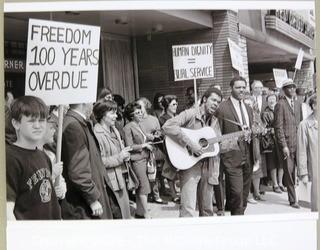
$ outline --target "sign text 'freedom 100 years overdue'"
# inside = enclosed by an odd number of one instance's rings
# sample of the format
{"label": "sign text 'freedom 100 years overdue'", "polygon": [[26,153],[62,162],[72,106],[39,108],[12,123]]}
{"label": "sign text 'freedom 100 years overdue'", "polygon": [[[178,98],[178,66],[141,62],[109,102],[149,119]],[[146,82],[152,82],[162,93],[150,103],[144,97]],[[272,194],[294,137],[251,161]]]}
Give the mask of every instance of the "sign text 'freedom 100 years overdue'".
{"label": "sign text 'freedom 100 years overdue'", "polygon": [[47,105],[93,102],[96,100],[99,55],[100,27],[91,26],[49,21],[30,19],[29,23],[27,53],[26,73],[25,84],[25,94],[30,95],[37,96],[43,99]]}
{"label": "sign text 'freedom 100 years overdue'", "polygon": [[179,81],[183,80],[194,79],[209,78],[214,76],[213,61],[213,47],[212,43],[201,43],[203,44],[182,45],[178,45],[172,46],[173,65],[174,73],[174,77],[175,81]]}

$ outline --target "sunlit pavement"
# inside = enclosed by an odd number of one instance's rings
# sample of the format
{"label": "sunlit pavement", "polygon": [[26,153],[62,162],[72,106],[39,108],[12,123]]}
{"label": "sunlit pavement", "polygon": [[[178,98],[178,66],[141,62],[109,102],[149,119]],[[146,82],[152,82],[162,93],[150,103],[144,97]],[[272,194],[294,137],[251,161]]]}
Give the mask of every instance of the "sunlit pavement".
{"label": "sunlit pavement", "polygon": [[[310,211],[310,208],[306,207],[306,204],[298,203],[301,205],[300,209],[296,209],[289,206],[288,200],[288,196],[286,192],[279,194],[268,189],[264,195],[261,196],[267,201],[260,201],[256,204],[250,204],[249,202],[244,215],[260,215],[264,214],[285,213],[293,213],[306,212]],[[150,214],[152,218],[170,218],[179,217],[179,205],[171,201],[169,201],[167,205],[153,203],[149,203]],[[230,212],[226,211],[224,216],[230,216]],[[165,201],[166,197],[163,198]]]}

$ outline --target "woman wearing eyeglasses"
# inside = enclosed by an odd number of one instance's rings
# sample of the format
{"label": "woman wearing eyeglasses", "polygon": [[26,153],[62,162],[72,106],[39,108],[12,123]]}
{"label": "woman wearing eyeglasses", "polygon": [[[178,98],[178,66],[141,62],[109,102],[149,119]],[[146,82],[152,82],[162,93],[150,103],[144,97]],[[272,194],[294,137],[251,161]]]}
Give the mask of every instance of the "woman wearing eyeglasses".
{"label": "woman wearing eyeglasses", "polygon": [[163,99],[162,100],[162,105],[164,108],[164,113],[159,117],[159,121],[161,126],[169,119],[175,116],[177,112],[178,103],[177,101],[177,97],[174,95],[165,95]]}
{"label": "woman wearing eyeglasses", "polygon": [[125,107],[124,114],[126,118],[129,121],[124,128],[124,138],[127,146],[129,146],[132,148],[131,155],[131,161],[133,170],[139,180],[139,186],[136,190],[136,209],[135,218],[151,218],[148,212],[148,208],[147,195],[151,192],[149,181],[147,174],[147,160],[149,157],[149,153],[152,149],[152,146],[150,142],[147,142],[150,140],[149,136],[144,133],[140,127],[139,123],[142,119],[142,114],[141,107],[138,103],[134,102],[129,104]]}

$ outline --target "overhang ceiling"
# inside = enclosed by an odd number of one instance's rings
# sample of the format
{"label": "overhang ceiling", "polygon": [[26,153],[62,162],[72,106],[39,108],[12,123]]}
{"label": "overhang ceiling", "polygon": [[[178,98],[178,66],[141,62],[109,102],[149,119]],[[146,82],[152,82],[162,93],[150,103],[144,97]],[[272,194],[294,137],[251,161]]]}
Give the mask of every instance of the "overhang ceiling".
{"label": "overhang ceiling", "polygon": [[[151,33],[164,32],[162,33],[211,28],[212,28],[212,22],[211,11],[206,11],[192,10],[188,11],[182,10],[133,10],[129,11],[96,11],[74,12],[44,12],[22,13],[9,13],[5,14],[4,23],[4,35],[5,40],[18,41],[27,41],[28,19],[32,18],[75,23],[100,26],[102,32],[136,37],[137,36],[149,35]],[[279,48],[247,38],[247,46],[248,60],[249,64],[264,63],[286,63],[293,62],[296,58],[296,54],[291,54]]]}
{"label": "overhang ceiling", "polygon": [[276,47],[249,39],[247,39],[247,46],[248,62],[251,63],[288,63],[292,62],[296,59],[297,55],[295,54],[288,53],[288,52]]}
{"label": "overhang ceiling", "polygon": [[201,29],[212,27],[212,21],[210,11],[171,11],[149,10],[139,10],[135,11],[121,11],[69,12],[60,12],[14,13],[5,14],[4,23],[4,28],[5,40],[25,41],[27,40],[28,18],[42,19],[76,23],[100,26],[102,32],[132,36],[141,36],[150,34],[152,32],[170,32],[190,30]]}

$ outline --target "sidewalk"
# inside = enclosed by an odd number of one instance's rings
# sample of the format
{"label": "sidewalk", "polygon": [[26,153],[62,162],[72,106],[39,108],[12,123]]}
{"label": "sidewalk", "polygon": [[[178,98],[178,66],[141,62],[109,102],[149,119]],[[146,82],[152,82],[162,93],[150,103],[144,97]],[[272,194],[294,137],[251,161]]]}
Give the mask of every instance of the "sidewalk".
{"label": "sidewalk", "polygon": [[[256,204],[249,204],[248,202],[247,208],[244,215],[258,215],[280,213],[290,213],[311,212],[310,208],[302,205],[300,209],[296,209],[289,206],[287,193],[286,192],[279,194],[271,191],[267,191],[263,196],[267,201],[261,201]],[[169,201],[167,205],[158,204],[154,203],[149,203],[150,213],[152,218],[170,218],[179,217],[179,205],[173,202]],[[230,216],[230,212],[226,211],[225,216]]]}

